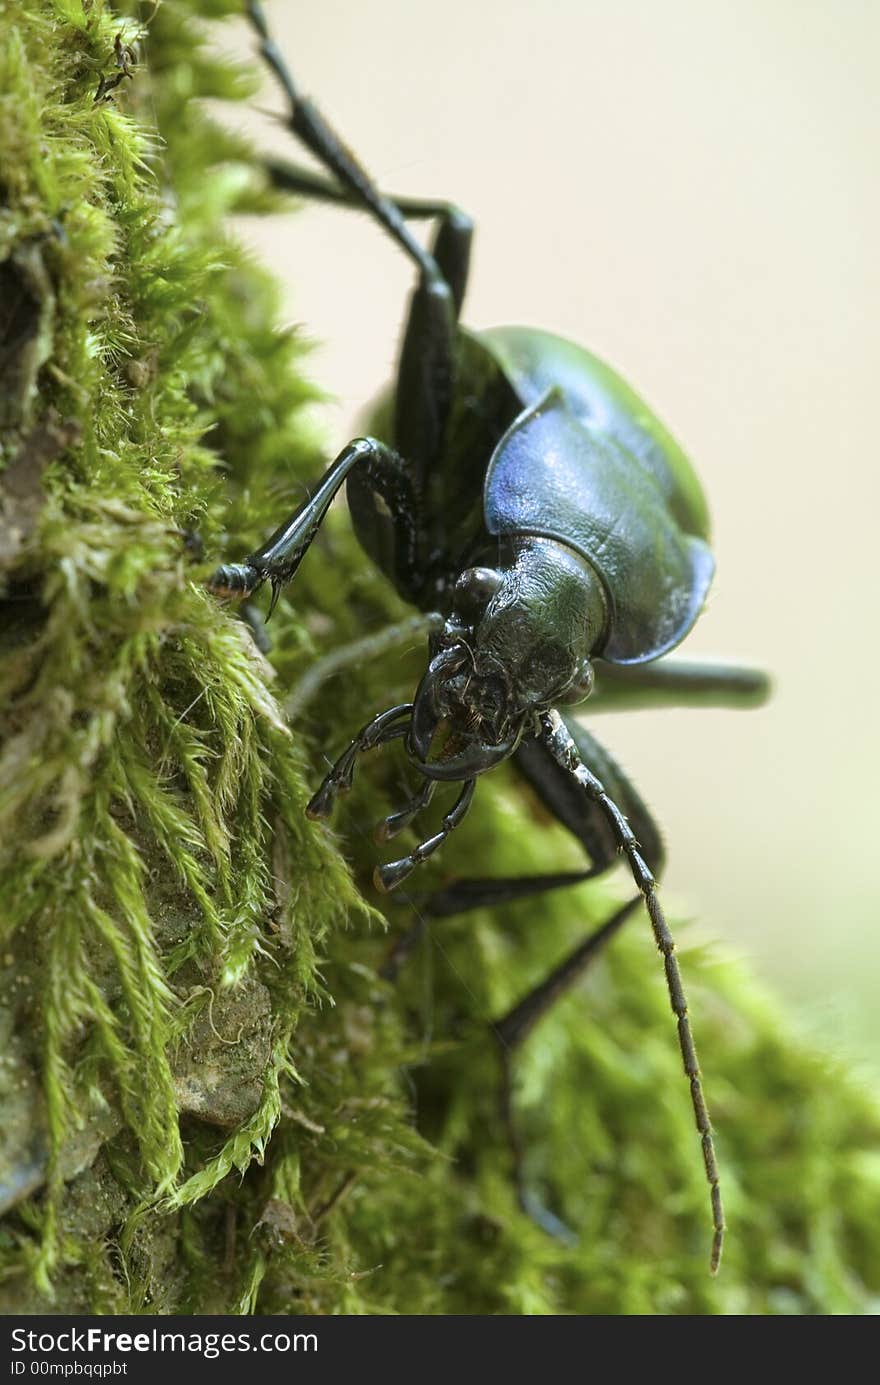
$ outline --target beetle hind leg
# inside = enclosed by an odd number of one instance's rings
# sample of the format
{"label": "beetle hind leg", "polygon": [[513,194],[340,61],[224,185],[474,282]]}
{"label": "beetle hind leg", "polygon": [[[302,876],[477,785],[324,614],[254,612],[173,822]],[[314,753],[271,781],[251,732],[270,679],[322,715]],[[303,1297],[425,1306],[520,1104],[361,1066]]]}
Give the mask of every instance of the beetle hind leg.
{"label": "beetle hind leg", "polygon": [[[529,1185],[526,1175],[526,1146],[516,1114],[514,1063],[517,1052],[540,1021],[579,981],[641,903],[641,895],[636,895],[626,902],[565,957],[544,980],[488,1027],[501,1064],[500,1112],[510,1153],[512,1177],[517,1200],[522,1211],[549,1235],[568,1244],[576,1243],[576,1234],[542,1202]],[[394,981],[403,962],[429,927],[432,918],[461,913],[471,909],[578,884],[601,871],[588,870],[506,880],[461,880],[429,899],[417,913],[415,924],[397,943],[380,971],[383,978]]]}
{"label": "beetle hind leg", "polygon": [[604,867],[535,876],[502,878],[467,878],[455,880],[448,886],[428,896],[404,896],[400,901],[411,905],[415,913],[415,921],[394,943],[380,970],[382,977],[393,981],[435,920],[456,916],[478,908],[494,907],[557,889],[574,886],[603,873]]}
{"label": "beetle hind leg", "polygon": [[435,260],[412,235],[398,207],[381,193],[349,148],[339,137],[315,105],[301,93],[279,48],[271,35],[262,5],[256,0],[248,0],[246,12],[259,41],[261,55],[276,77],[288,102],[289,113],[285,122],[291,131],[309,151],[339,182],[356,203],[370,213],[418,267],[423,280],[446,286]]}
{"label": "beetle hind leg", "polygon": [[[461,313],[467,285],[474,228],[473,219],[455,204],[447,201],[394,195],[384,195],[405,220],[432,220],[438,223],[431,247],[431,254],[442,276],[450,287],[457,316]],[[363,208],[361,199],[341,185],[287,161],[271,157],[264,160],[264,168],[272,184],[279,189],[304,198],[347,208]]]}
{"label": "beetle hind leg", "polygon": [[582,942],[538,985],[489,1028],[497,1044],[502,1069],[501,1110],[512,1161],[514,1186],[521,1209],[547,1233],[567,1243],[576,1243],[577,1237],[566,1224],[546,1207],[529,1187],[525,1171],[525,1146],[515,1112],[515,1091],[513,1059],[517,1050],[552,1006],[574,986],[639,905],[641,897],[637,895],[619,907],[609,919]]}
{"label": "beetle hind leg", "polygon": [[246,11],[260,41],[260,52],[283,89],[289,108],[286,123],[293,134],[340,184],[346,200],[368,212],[402,250],[418,270],[418,282],[411,301],[398,370],[394,426],[396,444],[413,466],[417,492],[424,494],[428,476],[442,456],[452,402],[457,353],[456,342],[457,319],[466,286],[472,230],[471,219],[451,208],[442,213],[436,204],[424,204],[421,210],[441,215],[434,247],[439,258],[423,247],[408,227],[406,209],[385,196],[315,105],[302,95],[270,31],[259,0],[249,0]]}

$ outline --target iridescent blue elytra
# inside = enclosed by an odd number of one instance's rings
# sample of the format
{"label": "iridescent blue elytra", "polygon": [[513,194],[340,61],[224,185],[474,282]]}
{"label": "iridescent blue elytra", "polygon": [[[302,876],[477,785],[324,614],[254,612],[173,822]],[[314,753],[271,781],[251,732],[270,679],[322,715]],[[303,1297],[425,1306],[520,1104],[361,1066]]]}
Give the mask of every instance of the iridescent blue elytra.
{"label": "iridescent blue elytra", "polygon": [[601,656],[616,663],[641,663],[665,653],[687,634],[702,609],[715,566],[708,544],[708,511],[698,480],[682,449],[636,393],[608,366],[583,349],[549,333],[523,328],[498,328],[476,336],[504,372],[523,407],[495,449],[485,474],[486,527],[491,534],[536,533],[567,543],[590,561],[602,579],[609,605],[609,625]]}

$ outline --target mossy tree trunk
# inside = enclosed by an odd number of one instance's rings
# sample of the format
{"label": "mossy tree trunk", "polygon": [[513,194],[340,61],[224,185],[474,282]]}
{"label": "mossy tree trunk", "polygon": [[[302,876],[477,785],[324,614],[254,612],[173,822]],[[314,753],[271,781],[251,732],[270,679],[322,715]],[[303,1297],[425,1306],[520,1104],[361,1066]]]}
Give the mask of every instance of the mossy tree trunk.
{"label": "mossy tree trunk", "polygon": [[[333,835],[302,816],[323,748],[338,747],[366,713],[412,690],[420,656],[409,648],[338,678],[290,724],[280,706],[316,657],[405,614],[339,521],[324,534],[273,618],[271,665],[256,649],[248,629],[203,590],[213,563],[245,552],[321,465],[300,422],[309,388],[296,335],[278,329],[276,288],[226,236],[230,214],[273,210],[251,151],[207,118],[199,97],[245,98],[259,75],[210,57],[205,22],[238,10],[234,0],[167,0],[149,14],[96,0],[6,0],[0,6],[0,809],[0,1200],[0,1303],[5,1311],[528,1313],[828,1312],[869,1310],[880,1287],[878,1113],[873,1100],[795,1037],[740,975],[690,951],[684,959],[716,1123],[732,1228],[724,1273],[709,1281],[706,1191],[663,982],[647,926],[634,923],[581,989],[544,1023],[519,1064],[518,1101],[534,1188],[580,1235],[574,1247],[550,1240],[516,1209],[498,1100],[498,1066],[485,1021],[510,1005],[612,907],[613,885],[444,922],[395,987],[377,974],[388,943],[366,887],[375,849],[365,831],[400,793],[400,764],[391,752],[364,774]],[[490,777],[448,860],[425,869],[425,889],[455,871],[499,874],[578,865],[571,846],[504,771]],[[407,908],[388,914],[393,931],[408,925]]]}

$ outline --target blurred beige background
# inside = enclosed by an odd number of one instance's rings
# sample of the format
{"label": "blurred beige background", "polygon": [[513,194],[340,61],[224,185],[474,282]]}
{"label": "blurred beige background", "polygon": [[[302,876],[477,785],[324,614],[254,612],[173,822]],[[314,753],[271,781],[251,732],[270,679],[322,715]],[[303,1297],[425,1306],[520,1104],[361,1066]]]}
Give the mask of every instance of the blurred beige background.
{"label": "blurred beige background", "polygon": [[[571,336],[616,365],[679,437],[703,477],[714,516],[718,571],[711,601],[685,650],[745,658],[771,668],[778,683],[773,704],[761,712],[668,712],[602,719],[595,727],[628,767],[666,829],[670,852],[665,896],[674,910],[698,921],[685,940],[720,939],[795,1002],[804,1024],[880,1074],[878,879],[878,658],[876,580],[880,334],[878,181],[880,7],[875,0],[547,0],[448,0],[436,7],[410,0],[275,0],[268,13],[301,86],[319,101],[386,191],[453,198],[477,217],[478,236],[465,319],[473,325],[528,322]],[[288,313],[319,342],[313,373],[338,398],[323,420],[332,450],[354,435],[358,409],[392,373],[410,270],[392,245],[360,215],[311,207],[291,216],[238,228],[255,250],[288,277]],[[301,157],[277,127],[255,115],[248,126],[266,145]],[[252,43],[244,24],[229,26],[230,49]],[[281,108],[267,81],[263,105]]]}

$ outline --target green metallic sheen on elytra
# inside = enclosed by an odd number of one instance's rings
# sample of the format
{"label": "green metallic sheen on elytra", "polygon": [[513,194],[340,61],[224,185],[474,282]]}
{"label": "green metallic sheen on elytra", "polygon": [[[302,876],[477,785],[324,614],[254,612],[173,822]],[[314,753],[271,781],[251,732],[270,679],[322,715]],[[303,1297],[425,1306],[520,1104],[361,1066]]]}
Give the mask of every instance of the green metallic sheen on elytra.
{"label": "green metallic sheen on elytra", "polygon": [[[640,663],[657,658],[683,640],[702,610],[715,567],[708,545],[709,513],[699,482],[682,448],[634,390],[608,365],[576,344],[538,328],[502,327],[476,332],[457,326],[456,383],[442,464],[428,476],[427,508],[434,526],[434,547],[449,565],[440,582],[450,582],[475,553],[491,554],[493,536],[553,536],[587,558],[601,578],[611,619],[601,657],[618,664]],[[394,580],[392,516],[377,516],[356,475],[348,487],[354,523],[362,544]],[[393,441],[393,395],[387,393],[375,408],[368,427],[379,437]],[[428,584],[422,600],[426,608],[438,604],[434,584]],[[473,460],[489,458],[485,473]]]}
{"label": "green metallic sheen on elytra", "polygon": [[632,664],[653,660],[678,644],[692,628],[704,604],[715,568],[707,542],[708,512],[699,483],[683,451],[639,397],[611,368],[577,345],[538,329],[510,327],[481,332],[476,339],[489,351],[524,408],[496,446],[486,472],[484,505],[487,530],[494,535],[536,534],[567,543],[590,561],[604,583],[610,622],[600,653],[609,663]]}
{"label": "green metallic sheen on elytra", "polygon": [[582,347],[550,332],[528,327],[512,326],[488,329],[474,334],[498,363],[524,406],[534,406],[552,387],[560,388],[573,415],[614,439],[646,471],[653,476],[673,517],[686,533],[708,540],[711,532],[708,509],[699,480],[682,448],[638,394],[608,365]]}

